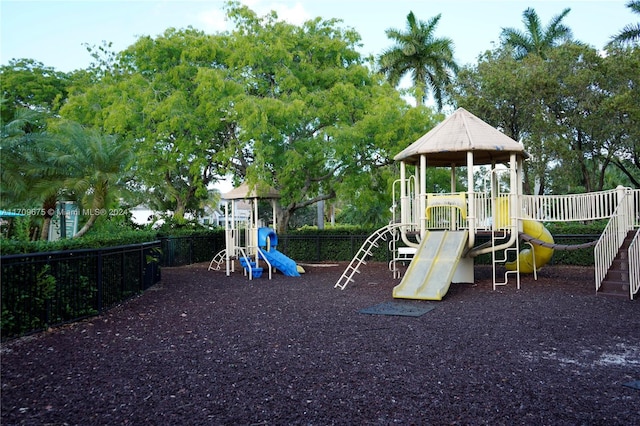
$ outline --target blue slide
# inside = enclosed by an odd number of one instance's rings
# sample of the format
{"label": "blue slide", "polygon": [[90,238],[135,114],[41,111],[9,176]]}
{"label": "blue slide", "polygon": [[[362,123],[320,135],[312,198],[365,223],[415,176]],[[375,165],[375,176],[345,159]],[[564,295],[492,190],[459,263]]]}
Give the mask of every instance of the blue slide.
{"label": "blue slide", "polygon": [[265,259],[274,267],[287,276],[300,276],[296,262],[277,250],[278,239],[274,230],[270,228],[264,227],[258,229],[258,244],[261,249],[260,252],[260,257]]}
{"label": "blue slide", "polygon": [[276,249],[272,247],[270,251],[262,250],[260,252],[261,257],[267,260],[271,265],[277,269],[282,273],[287,276],[301,276],[298,272],[296,262],[291,259]]}

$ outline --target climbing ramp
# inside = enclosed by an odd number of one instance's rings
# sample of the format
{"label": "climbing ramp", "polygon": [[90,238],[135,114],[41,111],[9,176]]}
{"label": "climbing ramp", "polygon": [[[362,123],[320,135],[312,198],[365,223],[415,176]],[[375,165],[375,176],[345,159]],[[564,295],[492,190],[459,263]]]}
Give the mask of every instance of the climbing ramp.
{"label": "climbing ramp", "polygon": [[372,234],[368,238],[363,244],[334,286],[336,288],[345,289],[349,282],[353,282],[353,276],[355,273],[359,273],[359,268],[362,264],[366,264],[366,258],[372,255],[371,249],[379,247],[378,243],[380,240],[385,241],[390,236],[394,234],[399,228],[412,226],[414,224],[407,224],[393,223],[395,224],[390,224],[377,230]]}
{"label": "climbing ramp", "polygon": [[419,247],[400,284],[393,288],[393,298],[429,300],[441,300],[447,292],[452,280],[468,239],[468,230],[462,231],[431,231],[426,234]]}
{"label": "climbing ramp", "polygon": [[223,249],[214,256],[211,261],[209,265],[208,270],[220,270],[221,265],[226,259],[226,249]]}

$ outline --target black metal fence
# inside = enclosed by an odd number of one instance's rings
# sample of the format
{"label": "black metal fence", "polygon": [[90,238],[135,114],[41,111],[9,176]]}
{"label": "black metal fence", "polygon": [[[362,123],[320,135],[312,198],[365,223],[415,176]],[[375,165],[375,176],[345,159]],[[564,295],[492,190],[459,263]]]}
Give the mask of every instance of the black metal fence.
{"label": "black metal fence", "polygon": [[1,290],[2,311],[0,321],[3,340],[98,314],[145,290],[160,280],[160,260],[161,246],[160,241],[100,249],[89,249],[2,256],[0,260],[2,277]]}
{"label": "black metal fence", "polygon": [[187,265],[211,260],[214,255],[225,248],[225,240],[224,231],[214,235],[200,236],[166,237],[160,239],[162,251],[161,262],[161,266],[171,267]]}
{"label": "black metal fence", "polygon": [[[299,262],[349,261],[355,256],[362,245],[370,235],[363,235],[353,234],[351,235],[284,235],[278,237],[278,250],[283,252],[289,257]],[[391,253],[388,246],[388,241],[377,241],[378,246],[372,249],[372,261],[387,261],[391,260]]]}

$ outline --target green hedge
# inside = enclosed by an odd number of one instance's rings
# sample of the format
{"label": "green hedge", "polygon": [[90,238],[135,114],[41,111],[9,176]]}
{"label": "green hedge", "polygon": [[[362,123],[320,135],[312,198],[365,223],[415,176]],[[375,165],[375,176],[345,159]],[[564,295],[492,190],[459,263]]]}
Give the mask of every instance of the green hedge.
{"label": "green hedge", "polygon": [[74,250],[81,249],[95,249],[142,243],[154,241],[158,239],[158,232],[151,230],[137,230],[127,229],[117,233],[89,234],[80,238],[76,238],[53,241],[21,241],[5,239],[0,240],[0,254],[4,255]]}
{"label": "green hedge", "polygon": [[[333,227],[322,230],[312,227],[307,227],[297,230],[290,231],[285,235],[279,237],[279,250],[298,262],[346,261],[350,261],[370,235],[375,232],[375,228],[364,228],[351,226]],[[379,261],[386,261],[390,258],[386,242],[381,242],[378,247],[372,250],[372,260]]]}

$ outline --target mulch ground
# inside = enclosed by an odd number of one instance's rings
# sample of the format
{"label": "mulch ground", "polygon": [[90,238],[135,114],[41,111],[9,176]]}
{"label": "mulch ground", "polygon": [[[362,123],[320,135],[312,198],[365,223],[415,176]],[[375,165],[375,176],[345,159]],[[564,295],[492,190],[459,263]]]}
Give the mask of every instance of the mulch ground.
{"label": "mulch ground", "polygon": [[395,424],[466,425],[640,425],[640,390],[626,385],[640,380],[640,302],[596,295],[592,268],[550,266],[539,272],[538,282],[524,275],[519,291],[513,283],[493,291],[489,268],[476,267],[476,284],[453,284],[442,302],[405,302],[435,304],[435,309],[419,317],[361,314],[359,310],[392,300],[393,285],[397,284],[384,263],[367,264],[345,290],[333,289],[346,264],[306,266],[307,273],[298,279],[276,274],[249,281],[237,272],[228,278],[223,271],[207,271],[208,264],[162,269],[162,281],[140,296],[96,318],[2,344],[1,367],[1,425],[183,425]]}

